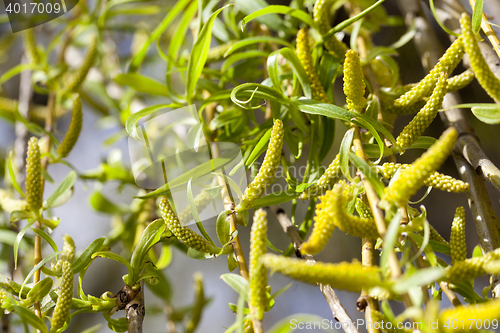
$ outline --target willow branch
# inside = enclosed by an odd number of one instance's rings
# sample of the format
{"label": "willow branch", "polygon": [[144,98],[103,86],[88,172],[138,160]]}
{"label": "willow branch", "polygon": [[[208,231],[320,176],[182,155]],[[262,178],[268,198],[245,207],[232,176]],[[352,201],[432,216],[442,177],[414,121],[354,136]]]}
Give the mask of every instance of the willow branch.
{"label": "willow branch", "polygon": [[[500,58],[500,40],[491,26],[488,21],[488,19],[484,13],[483,11],[482,14],[482,18],[481,27],[483,31],[489,40],[498,57]],[[472,9],[474,9],[476,0],[469,0],[469,3]]]}
{"label": "willow branch", "polygon": [[[334,318],[341,323],[343,328],[346,333],[359,333],[359,332],[349,315],[341,303],[333,288],[329,285],[319,284],[318,285],[326,300],[332,312]],[[302,256],[299,249],[303,241],[297,228],[293,224],[284,211],[279,206],[275,205],[270,207],[275,214],[282,228],[289,238],[295,249],[296,257],[303,258],[309,263],[314,264],[315,262],[312,256],[308,255]]]}
{"label": "willow branch", "polygon": [[145,314],[144,295],[144,284],[142,279],[141,286],[140,290],[131,301],[127,304],[125,308],[127,321],[128,321],[128,333],[143,333],[143,322]]}

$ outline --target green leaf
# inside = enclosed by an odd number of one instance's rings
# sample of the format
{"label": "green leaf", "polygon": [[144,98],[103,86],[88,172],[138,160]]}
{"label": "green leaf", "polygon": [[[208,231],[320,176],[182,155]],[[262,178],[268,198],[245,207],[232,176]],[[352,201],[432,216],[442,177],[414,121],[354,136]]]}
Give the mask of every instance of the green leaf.
{"label": "green leaf", "polygon": [[0,85],[7,81],[14,76],[17,75],[22,72],[28,70],[33,70],[37,69],[39,65],[30,63],[28,64],[21,64],[17,65],[6,72],[0,77]]}
{"label": "green leaf", "polygon": [[105,240],[105,238],[98,238],[91,243],[73,263],[72,266],[73,273],[76,274],[80,272],[88,266],[92,260],[92,256],[93,254],[101,249]]}
{"label": "green leaf", "polygon": [[54,251],[54,252],[58,252],[59,251],[57,246],[53,239],[46,233],[43,230],[34,228],[34,229],[31,230],[38,235],[48,243]]}
{"label": "green leaf", "polygon": [[473,32],[477,34],[479,32],[481,25],[482,21],[483,7],[483,0],[476,0],[473,11],[472,20],[472,26]]}
{"label": "green leaf", "polygon": [[49,261],[53,258],[60,254],[63,251],[58,251],[60,252],[56,252],[46,257],[42,260],[36,265],[33,268],[26,277],[21,287],[20,293],[22,293],[22,291],[27,282],[29,281],[34,273],[43,266]]}
{"label": "green leaf", "polygon": [[266,151],[271,135],[272,130],[271,128],[266,131],[252,151],[252,152],[248,158],[245,163],[245,165],[247,168],[251,166],[264,151]]}
{"label": "green leaf", "polygon": [[248,295],[247,291],[249,287],[249,282],[239,275],[232,273],[227,273],[220,276],[221,279],[241,296],[243,296],[246,301],[248,301]]}
{"label": "green leaf", "polygon": [[90,201],[92,207],[97,211],[110,214],[116,214],[114,213],[122,214],[130,212],[130,207],[123,205],[118,205],[114,203],[109,200],[99,192],[95,191],[91,196]]}
{"label": "green leaf", "polygon": [[437,267],[432,267],[430,268],[424,268],[420,269],[408,277],[404,277],[403,279],[398,281],[392,286],[392,290],[398,294],[403,294],[407,292],[410,288],[418,286],[424,286],[439,280],[444,276],[444,269]]}
{"label": "green leaf", "polygon": [[153,270],[156,274],[158,279],[158,283],[154,284],[149,283],[148,279],[145,282],[146,284],[153,293],[158,297],[167,301],[170,301],[172,296],[172,288],[170,282],[167,278],[163,273],[162,270],[154,270],[153,266],[149,266],[145,269],[148,270]]}
{"label": "green leaf", "polygon": [[8,168],[10,179],[13,185],[16,190],[23,198],[27,198],[26,194],[24,192],[21,188],[16,179],[15,174],[12,163],[13,156],[13,152],[12,150],[9,154],[8,164]]}
{"label": "green leaf", "polygon": [[229,221],[227,217],[232,212],[229,210],[227,210],[220,213],[217,219],[216,226],[216,230],[217,236],[221,244],[223,245],[229,242],[230,230],[230,225]]}
{"label": "green leaf", "polygon": [[377,171],[361,158],[349,151],[349,158],[354,165],[361,171],[366,178],[372,185],[379,196],[383,195],[385,187],[383,183],[378,176]]}
{"label": "green leaf", "polygon": [[353,139],[353,129],[349,129],[345,134],[342,140],[339,150],[339,157],[340,167],[342,172],[347,179],[351,180],[352,178],[349,172],[349,154],[351,150],[351,147]]}
{"label": "green leaf", "polygon": [[283,94],[283,92],[280,77],[279,79],[278,62],[279,56],[285,58],[292,67],[302,87],[304,94],[307,98],[311,98],[311,86],[310,81],[308,75],[306,71],[303,67],[301,62],[294,50],[290,48],[283,48],[273,52],[269,55],[267,63],[268,67],[269,76],[275,88]]}
{"label": "green leaf", "polygon": [[29,310],[21,306],[15,305],[13,305],[13,309],[16,314],[20,317],[22,322],[31,326],[39,330],[43,333],[48,333],[48,330],[45,324],[42,319],[39,318],[39,317]]}
{"label": "green leaf", "polygon": [[38,301],[42,300],[50,291],[52,287],[53,283],[53,280],[49,277],[47,277],[40,281],[28,292],[26,300],[26,304],[31,304]]}
{"label": "green leaf", "polygon": [[34,221],[30,221],[17,235],[15,241],[13,245],[14,259],[14,269],[17,269],[17,265],[18,249],[24,235],[34,223]]}
{"label": "green leaf", "polygon": [[258,208],[281,204],[292,200],[298,197],[302,193],[294,192],[292,189],[276,192],[270,194],[262,197],[254,201],[254,203],[250,207],[256,209]]}
{"label": "green leaf", "polygon": [[165,96],[169,96],[168,90],[166,86],[154,80],[137,73],[123,73],[125,74],[120,74],[115,77],[114,80],[116,83],[128,86],[139,92],[144,93],[151,95]]}
{"label": "green leaf", "polygon": [[133,138],[141,142],[141,139],[137,133],[137,122],[142,118],[152,114],[157,111],[163,108],[171,108],[180,106],[175,104],[161,104],[159,105],[155,105],[144,108],[144,109],[129,116],[126,121],[125,128],[128,134]]}
{"label": "green leaf", "polygon": [[445,26],[440,20],[437,14],[435,9],[434,0],[429,0],[431,11],[436,21],[443,30],[450,35],[452,35],[456,37],[459,37],[460,35],[452,31]]}
{"label": "green leaf", "polygon": [[380,267],[385,270],[388,262],[389,254],[394,251],[394,247],[396,243],[397,238],[401,219],[401,213],[398,211],[394,216],[391,221],[387,230],[384,238],[383,249],[381,256],[380,263]]}
{"label": "green leaf", "polygon": [[118,262],[126,266],[129,271],[132,271],[132,268],[128,261],[124,258],[116,253],[104,251],[98,251],[100,252],[96,252],[90,257],[93,259],[97,257],[105,258],[113,260]]}
{"label": "green leaf", "polygon": [[161,218],[152,222],[147,226],[143,232],[139,241],[136,246],[131,258],[131,271],[129,268],[129,278],[128,285],[132,286],[136,283],[145,257],[150,248],[159,241],[162,233],[165,229],[165,223]]}
{"label": "green leaf", "polygon": [[485,105],[471,107],[471,110],[476,117],[481,121],[484,123],[489,124],[500,124],[500,105],[498,104],[483,104]]}
{"label": "green leaf", "polygon": [[263,51],[258,51],[252,50],[250,51],[242,52],[234,54],[228,57],[226,61],[222,64],[221,71],[223,72],[227,71],[230,66],[238,61],[256,57],[267,57],[269,56],[269,52]]}
{"label": "green leaf", "polygon": [[231,3],[219,9],[211,15],[201,30],[192,48],[187,68],[187,76],[186,93],[188,104],[191,104],[197,83],[205,65],[210,47],[212,31],[215,19],[222,10],[232,5]]}
{"label": "green leaf", "polygon": [[[300,326],[306,327],[305,324],[311,325],[314,327],[318,327],[322,328],[325,326],[322,324],[325,320],[324,318],[316,315],[310,314],[304,314],[300,313],[291,315],[282,319],[272,326],[267,332],[270,333],[289,333],[294,331]],[[326,332],[331,332],[331,330],[327,328],[328,329],[322,329]],[[345,323],[346,326],[350,323]]]}
{"label": "green leaf", "polygon": [[232,45],[225,53],[224,57],[226,57],[235,52],[235,51],[253,44],[262,43],[272,43],[280,45],[283,45],[288,47],[293,48],[293,45],[281,38],[276,37],[264,36],[253,36],[255,37],[250,37],[240,40]]}
{"label": "green leaf", "polygon": [[77,176],[76,171],[70,171],[68,174],[51,195],[47,198],[43,204],[43,208],[46,209],[58,206],[65,202],[58,202],[58,199],[63,198],[64,200],[69,190],[70,192],[76,180]]}
{"label": "green leaf", "polygon": [[309,14],[301,10],[292,8],[288,6],[280,5],[271,5],[261,9],[251,14],[246,16],[242,21],[242,27],[245,27],[248,22],[254,19],[263,15],[270,14],[278,14],[289,15],[296,18],[300,20],[311,27],[315,28],[316,26],[314,22]]}
{"label": "green leaf", "polygon": [[163,33],[168,27],[173,20],[177,17],[191,0],[180,0],[169,10],[167,15],[151,34],[140,50],[136,53],[131,62],[129,69],[130,72],[134,72],[137,71],[145,57],[151,44],[155,41],[159,39]]}

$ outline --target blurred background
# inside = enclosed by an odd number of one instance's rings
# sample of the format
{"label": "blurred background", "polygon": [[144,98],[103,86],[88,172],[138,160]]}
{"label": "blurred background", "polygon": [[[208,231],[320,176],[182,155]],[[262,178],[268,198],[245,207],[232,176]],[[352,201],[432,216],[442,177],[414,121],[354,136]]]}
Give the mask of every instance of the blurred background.
{"label": "blurred background", "polygon": [[[204,275],[205,294],[213,300],[205,309],[198,332],[222,332],[235,321],[235,315],[228,307],[228,302],[237,303],[238,295],[220,279],[220,275],[227,272],[227,263],[224,257],[205,261],[192,259],[174,249],[171,264],[164,270],[173,285],[174,307],[188,306],[193,300],[193,273],[200,272]],[[62,236],[69,233],[74,239],[78,250],[83,250],[96,238],[106,236],[112,227],[110,215],[97,212],[90,204],[89,199],[94,190],[101,190],[99,182],[77,180],[73,197],[64,205],[53,210],[53,214],[61,218],[61,223],[52,235],[58,246],[62,248]],[[95,169],[111,154],[129,164],[128,150],[126,137],[106,146],[105,141],[123,131],[122,127],[97,113],[90,105],[84,104],[84,120],[81,136],[68,160],[80,173]],[[287,316],[302,313],[310,313],[332,320],[332,314],[318,287],[296,282],[277,274],[269,278],[273,292],[291,284],[289,290],[277,298],[274,308],[264,317],[264,329],[268,328]],[[467,206],[466,194],[442,193],[434,189],[422,203],[427,209],[429,222],[448,240],[455,208],[460,205]],[[97,259],[90,267],[84,279],[84,291],[98,297],[105,291],[117,292],[123,286],[122,275],[126,274],[126,268],[111,260]],[[355,258],[360,259],[361,239],[346,235],[337,229],[325,250],[316,256],[316,260],[330,262],[350,261]],[[147,21],[138,19],[135,33],[117,31],[112,34],[118,53],[125,60],[141,35],[141,29],[155,27],[172,5],[173,1],[161,1],[163,12],[152,15]],[[499,143],[500,133],[497,126],[491,126],[477,121],[473,114],[468,116],[486,153],[496,165],[500,165]],[[420,58],[411,41],[399,50],[399,56],[395,58],[402,70],[404,83],[416,82],[424,76]],[[158,298],[146,290],[146,312],[144,332],[166,332],[164,310]],[[98,332],[109,332],[106,322],[100,314],[76,316],[67,332],[79,332],[101,322],[103,328]],[[0,49],[0,74],[17,65],[22,53],[21,39],[17,38],[7,54]],[[102,192],[115,202],[129,204],[136,192],[133,188],[118,189],[118,184],[107,183]],[[285,249],[290,244],[273,213],[269,211],[269,240],[280,249]],[[14,145],[15,131],[11,124],[0,121],[0,156],[5,157]],[[475,81],[460,92],[464,103],[491,101]],[[353,319],[364,318],[364,314],[356,311],[357,294],[339,291],[340,300]],[[405,26],[399,29],[383,29],[376,35],[375,42],[379,45],[387,45],[398,39],[405,31]],[[152,60],[144,64],[142,70],[145,75],[164,81],[165,63]],[[478,242],[471,213],[467,211],[467,239],[469,256]],[[500,4],[496,1],[485,1],[484,13],[491,16],[491,22],[500,24]],[[63,164],[50,165],[48,172],[57,184],[71,170]],[[15,99],[19,92],[19,75],[3,85],[3,94]],[[344,124],[337,122],[336,144],[325,161],[331,161],[336,154],[344,132]],[[424,135],[436,137],[444,130],[444,125],[438,117]],[[10,28],[3,19],[0,25],[0,40],[4,41],[12,36]],[[243,246],[248,252],[250,227],[238,229]],[[500,214],[499,194],[487,184],[496,214]],[[459,177],[451,157],[440,171],[453,176]],[[399,15],[396,1],[387,0],[383,5],[391,15]],[[399,161],[411,162],[422,152],[417,150],[409,150]],[[38,28],[41,43],[47,45],[50,41],[46,29],[43,25]],[[57,125],[59,137],[67,127],[70,115],[66,115]],[[398,133],[412,117],[399,117],[394,132]],[[204,223],[210,235],[215,235],[215,219]],[[336,80],[337,102],[342,100],[341,80]],[[299,202],[297,216],[304,216],[307,203]],[[488,283],[485,277],[475,287],[479,294]],[[160,99],[153,98],[145,101],[147,105],[157,104]],[[443,32],[441,36],[444,49],[449,43]],[[56,186],[48,182],[47,189],[49,194]],[[191,36],[186,36],[186,45],[192,44]],[[120,253],[121,249],[117,246],[112,248],[113,252]],[[0,15],[6,10],[0,2]],[[290,212],[290,206],[282,205],[286,212]],[[122,71],[126,66],[125,61],[120,61]],[[2,267],[2,273],[7,275],[7,267]],[[448,300],[444,298],[444,305],[449,307]],[[337,20],[341,20],[343,14],[339,13]],[[470,10],[468,2],[463,5]],[[167,34],[176,33],[170,29]],[[415,198],[424,195],[420,192]],[[435,31],[442,32],[438,26]]]}

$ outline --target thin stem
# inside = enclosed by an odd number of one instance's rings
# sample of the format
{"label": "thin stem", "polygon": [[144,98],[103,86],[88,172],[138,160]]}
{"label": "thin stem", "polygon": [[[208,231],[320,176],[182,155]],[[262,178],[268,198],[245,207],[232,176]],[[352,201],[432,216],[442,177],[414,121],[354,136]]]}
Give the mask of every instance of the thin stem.
{"label": "thin stem", "polygon": [[143,333],[143,322],[145,314],[144,297],[144,280],[141,280],[141,285],[140,290],[130,302],[126,304],[125,310],[127,315],[126,316],[128,324],[128,333]]}
{"label": "thin stem", "polygon": [[[484,13],[483,11],[482,14],[482,18],[481,27],[483,31],[489,40],[498,57],[500,58],[500,41],[494,30],[492,28],[488,21],[488,19]],[[469,3],[472,9],[474,9],[476,1],[474,0],[469,0]]]}
{"label": "thin stem", "polygon": [[449,287],[449,286],[447,282],[440,282],[439,284],[441,288],[444,292],[445,294],[451,302],[455,307],[461,306],[462,304],[456,295]]}

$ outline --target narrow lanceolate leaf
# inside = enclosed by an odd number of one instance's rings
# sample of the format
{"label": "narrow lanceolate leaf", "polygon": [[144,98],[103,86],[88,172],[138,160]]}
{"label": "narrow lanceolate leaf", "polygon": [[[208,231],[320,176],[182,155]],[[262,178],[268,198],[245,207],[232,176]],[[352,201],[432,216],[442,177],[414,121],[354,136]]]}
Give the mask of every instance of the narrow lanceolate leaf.
{"label": "narrow lanceolate leaf", "polygon": [[[441,312],[439,322],[444,323],[460,322],[464,321],[470,323],[472,318],[476,323],[495,322],[500,316],[500,302],[499,298],[494,300],[490,300],[484,303],[477,304],[446,309]],[[451,325],[448,327],[444,324],[440,328],[447,332],[457,332]],[[475,328],[474,324],[473,328]]]}
{"label": "narrow lanceolate leaf", "polygon": [[[329,13],[331,2],[326,0],[317,0],[314,7],[313,18],[319,32],[323,35],[327,33],[331,29]],[[342,42],[337,39],[333,34],[323,42],[327,50],[331,52],[335,56],[343,61],[345,54],[348,49],[346,45]]]}
{"label": "narrow lanceolate leaf", "polygon": [[186,333],[191,333],[195,332],[196,328],[197,328],[200,321],[203,309],[208,302],[205,297],[204,289],[203,284],[203,277],[200,272],[194,275],[195,284],[194,282],[194,289],[195,299],[192,312],[191,317],[186,326]]}
{"label": "narrow lanceolate leaf", "polygon": [[276,271],[291,278],[299,280],[307,283],[316,284],[318,283],[331,285],[333,288],[346,290],[354,292],[359,292],[363,289],[368,290],[374,287],[389,287],[388,282],[384,281],[380,278],[381,273],[379,268],[374,266],[364,266],[360,263],[349,263],[345,262],[334,264],[317,262],[309,265],[306,261],[299,259],[282,257],[270,254],[266,254],[261,258],[261,262],[272,271]]}
{"label": "narrow lanceolate leaf", "polygon": [[168,229],[176,236],[178,240],[185,244],[189,247],[194,249],[200,252],[216,254],[221,250],[212,246],[200,235],[196,233],[189,228],[185,226],[181,225],[177,216],[171,207],[166,197],[162,197],[160,203],[160,210],[163,218],[166,224]]}
{"label": "narrow lanceolate leaf", "polygon": [[[438,172],[433,172],[428,178],[424,180],[424,185],[439,189],[447,192],[462,193],[468,190],[469,184],[460,180],[454,178],[450,176],[445,175]],[[382,176],[387,179],[392,178],[399,168],[403,170],[410,168],[411,166],[410,164],[406,164],[392,163],[388,162],[378,167],[379,172],[381,172]]]}
{"label": "narrow lanceolate leaf", "polygon": [[486,92],[497,102],[500,102],[500,81],[493,73],[486,62],[481,52],[475,35],[472,29],[470,18],[465,12],[461,17],[460,21],[464,43],[465,50],[469,57],[472,68],[478,81]]}
{"label": "narrow lanceolate leaf", "polygon": [[325,92],[322,85],[316,72],[311,53],[311,49],[309,43],[309,36],[307,28],[303,28],[298,31],[297,37],[297,42],[296,51],[299,59],[307,73],[311,86],[311,91],[313,99],[327,103],[331,103]]}
{"label": "narrow lanceolate leaf", "polygon": [[419,188],[423,186],[425,180],[442,165],[452,150],[455,142],[458,136],[457,132],[455,128],[450,128],[444,132],[436,143],[411,165],[411,167],[401,171],[400,176],[389,185],[386,189],[384,199],[387,202],[393,202],[400,206],[407,204],[412,195],[416,193]]}
{"label": "narrow lanceolate leaf", "polygon": [[26,185],[27,201],[29,209],[33,211],[38,211],[42,207],[43,197],[42,181],[41,168],[41,155],[37,137],[32,137],[28,143],[28,148],[26,170]]}
{"label": "narrow lanceolate leaf", "polygon": [[355,50],[350,50],[346,53],[344,65],[344,92],[346,99],[348,109],[352,111],[361,113],[365,106],[366,100],[364,96],[366,87],[365,85],[363,71],[361,65],[359,56]]}
{"label": "narrow lanceolate leaf", "polygon": [[397,146],[402,150],[410,147],[431,123],[437,115],[447,91],[447,73],[441,72],[438,81],[431,96],[425,105],[404,129],[397,138],[396,141]]}
{"label": "narrow lanceolate leaf", "polygon": [[58,148],[58,152],[61,157],[65,157],[69,154],[76,143],[79,137],[82,125],[82,120],[83,116],[82,109],[82,104],[81,99],[79,94],[73,94],[73,103],[72,116],[70,124],[66,135]]}
{"label": "narrow lanceolate leaf", "polygon": [[248,186],[240,203],[235,209],[238,211],[242,211],[248,209],[254,201],[263,195],[273,180],[277,169],[280,163],[282,147],[283,145],[284,130],[282,121],[278,118],[274,123],[268,148],[263,162],[256,177],[254,179]]}
{"label": "narrow lanceolate leaf", "polygon": [[66,91],[73,92],[78,91],[81,85],[85,79],[89,71],[93,65],[97,55],[97,42],[98,40],[97,35],[93,35],[90,41],[88,50],[83,62],[82,66],[74,73],[70,76],[69,80],[66,85]]}
{"label": "narrow lanceolate leaf", "polygon": [[459,37],[447,50],[443,56],[439,60],[439,61],[429,73],[429,74],[418,83],[409,91],[396,100],[395,105],[397,106],[410,105],[415,103],[425,97],[429,96],[434,89],[442,72],[443,72],[449,75],[457,65],[463,56],[464,52],[462,37]]}
{"label": "narrow lanceolate leaf", "polygon": [[332,189],[334,184],[339,180],[342,175],[340,163],[340,155],[338,154],[315,185],[312,186],[307,189],[300,195],[300,199],[304,200],[312,197],[316,197],[320,195],[330,189]]}
{"label": "narrow lanceolate leaf", "polygon": [[467,251],[465,233],[465,214],[464,207],[457,207],[454,219],[452,223],[450,241],[452,263],[455,264],[466,259],[467,255]]}
{"label": "narrow lanceolate leaf", "polygon": [[301,245],[300,249],[303,254],[308,254],[313,255],[318,253],[324,248],[331,237],[333,232],[335,228],[334,222],[331,216],[331,207],[329,207],[325,196],[320,196],[320,203],[317,204],[316,209],[316,214],[314,218],[314,223],[312,232],[307,241]]}
{"label": "narrow lanceolate leaf", "polygon": [[260,259],[267,251],[266,239],[267,235],[267,213],[262,209],[260,209],[255,212],[250,237],[250,263],[249,267],[250,273],[250,302],[254,309],[257,319],[262,320],[267,301],[267,295],[266,291],[267,285],[267,269],[260,263]]}

